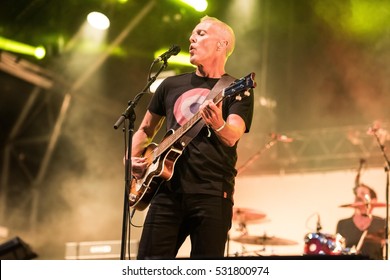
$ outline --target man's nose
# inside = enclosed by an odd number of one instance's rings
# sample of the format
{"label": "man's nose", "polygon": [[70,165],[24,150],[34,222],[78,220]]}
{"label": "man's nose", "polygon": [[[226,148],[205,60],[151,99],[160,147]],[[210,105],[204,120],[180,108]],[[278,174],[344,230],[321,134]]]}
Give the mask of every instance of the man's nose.
{"label": "man's nose", "polygon": [[196,42],[196,37],[193,35],[191,35],[189,39],[190,42],[192,43]]}

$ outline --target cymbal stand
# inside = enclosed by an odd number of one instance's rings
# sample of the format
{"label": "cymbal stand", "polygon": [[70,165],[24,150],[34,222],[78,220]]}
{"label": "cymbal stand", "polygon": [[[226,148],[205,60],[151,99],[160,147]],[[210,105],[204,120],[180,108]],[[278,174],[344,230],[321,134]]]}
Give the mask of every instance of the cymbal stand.
{"label": "cymbal stand", "polygon": [[241,254],[236,253],[236,256],[247,256],[253,254],[251,255],[255,254],[256,256],[260,256],[262,255],[258,252],[265,252],[266,250],[266,248],[264,244],[261,249],[250,251],[247,250],[245,246],[246,245],[241,245]]}
{"label": "cymbal stand", "polygon": [[242,233],[242,235],[247,235],[248,233],[247,226],[246,228],[246,223],[244,222],[240,222],[238,225],[237,231],[243,232]]}
{"label": "cymbal stand", "polygon": [[[235,229],[243,234],[240,235],[247,235],[248,233],[247,229],[246,224],[244,221],[240,221],[238,225],[238,228]],[[228,233],[226,249],[226,256],[229,257],[230,255],[230,234]],[[233,255],[236,256],[237,256],[238,253],[237,252]]]}
{"label": "cymbal stand", "polygon": [[385,229],[385,259],[388,260],[389,258],[389,238],[388,240],[389,232],[389,178],[390,162],[388,157],[385,152],[385,148],[383,144],[381,142],[380,138],[378,134],[378,129],[372,129],[370,132],[376,139],[379,147],[385,160],[385,168],[386,178],[386,208]]}

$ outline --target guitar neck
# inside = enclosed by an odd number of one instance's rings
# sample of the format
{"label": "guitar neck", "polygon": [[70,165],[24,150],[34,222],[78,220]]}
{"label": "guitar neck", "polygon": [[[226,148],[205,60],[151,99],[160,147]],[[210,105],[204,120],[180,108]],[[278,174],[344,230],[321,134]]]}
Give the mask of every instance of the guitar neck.
{"label": "guitar neck", "polygon": [[[177,141],[189,130],[199,121],[201,120],[201,115],[199,111],[193,115],[184,125],[180,127],[176,130],[170,135],[162,140],[162,142],[157,146],[155,151],[154,158],[158,157],[162,154],[169,148]],[[216,104],[220,103],[224,98],[222,93],[224,92],[222,91],[212,100]]]}

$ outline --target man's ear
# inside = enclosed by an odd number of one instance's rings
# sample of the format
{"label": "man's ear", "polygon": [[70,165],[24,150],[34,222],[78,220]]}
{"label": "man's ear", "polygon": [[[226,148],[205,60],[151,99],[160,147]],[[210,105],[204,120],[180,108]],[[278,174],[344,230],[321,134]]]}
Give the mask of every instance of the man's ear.
{"label": "man's ear", "polygon": [[226,40],[221,41],[219,42],[219,46],[222,47],[222,46],[226,48],[228,45],[228,41]]}
{"label": "man's ear", "polygon": [[219,41],[217,44],[217,49],[219,50],[224,49],[226,50],[228,43],[228,41]]}

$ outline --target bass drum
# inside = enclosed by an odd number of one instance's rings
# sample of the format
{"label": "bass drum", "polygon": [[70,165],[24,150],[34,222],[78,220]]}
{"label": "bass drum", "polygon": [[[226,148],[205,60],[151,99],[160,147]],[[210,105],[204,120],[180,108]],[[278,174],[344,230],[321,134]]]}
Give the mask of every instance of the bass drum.
{"label": "bass drum", "polygon": [[317,233],[310,233],[305,235],[304,242],[305,240],[304,253],[307,255],[342,255],[345,251],[345,240],[339,233],[335,236],[333,235],[316,232]]}

